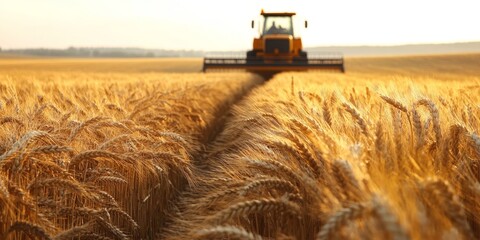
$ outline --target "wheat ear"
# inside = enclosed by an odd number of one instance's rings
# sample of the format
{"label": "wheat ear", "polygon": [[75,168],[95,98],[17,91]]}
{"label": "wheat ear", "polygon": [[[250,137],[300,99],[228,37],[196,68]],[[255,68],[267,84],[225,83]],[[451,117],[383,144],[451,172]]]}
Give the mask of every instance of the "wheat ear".
{"label": "wheat ear", "polygon": [[49,146],[42,146],[31,150],[30,153],[31,154],[48,154],[65,153],[69,153],[69,154],[73,153],[73,149],[69,147],[63,146],[51,145],[47,145]]}
{"label": "wheat ear", "polygon": [[52,238],[49,235],[42,227],[32,223],[28,222],[20,221],[16,221],[18,222],[13,223],[9,228],[7,235],[13,232],[21,232],[27,235],[33,239],[42,239],[47,240]]}
{"label": "wheat ear", "polygon": [[67,142],[70,142],[74,140],[74,139],[82,130],[90,125],[94,124],[107,119],[107,118],[101,116],[97,116],[97,117],[92,118],[79,125],[74,129],[71,131],[70,135],[67,140]]}
{"label": "wheat ear", "polygon": [[422,99],[418,101],[413,105],[416,106],[422,105],[424,106],[428,109],[432,117],[433,126],[437,143],[440,144],[442,139],[442,135],[441,130],[440,121],[438,109],[434,103],[430,100],[426,99]]}
{"label": "wheat ear", "polygon": [[12,145],[11,149],[0,156],[0,162],[1,162],[12,157],[13,156],[15,156],[15,153],[18,153],[20,149],[27,147],[34,141],[43,137],[47,137],[51,136],[47,133],[42,131],[30,131],[24,135]]}
{"label": "wheat ear", "polygon": [[2,125],[6,123],[15,123],[19,125],[21,127],[25,126],[24,125],[24,123],[18,119],[13,117],[7,117],[9,116],[0,118],[0,125]]}
{"label": "wheat ear", "polygon": [[330,109],[328,105],[328,101],[324,101],[324,103],[322,107],[323,118],[326,123],[330,126],[332,126],[332,118]]}
{"label": "wheat ear", "polygon": [[263,238],[259,235],[248,231],[243,228],[229,225],[223,226],[216,226],[209,228],[207,228],[196,231],[194,235],[196,239],[232,239],[253,240],[262,240]]}
{"label": "wheat ear", "polygon": [[321,228],[316,237],[317,240],[322,240],[333,239],[335,234],[342,226],[344,224],[348,221],[352,221],[360,217],[368,210],[364,204],[354,204],[350,206],[339,210],[334,213]]}
{"label": "wheat ear", "polygon": [[382,157],[385,152],[386,148],[385,143],[385,134],[383,128],[382,122],[380,120],[377,124],[375,134],[375,149],[378,155],[379,154]]}
{"label": "wheat ear", "polygon": [[418,112],[414,107],[411,112],[413,114],[411,114],[413,122],[414,131],[416,139],[416,149],[419,149],[424,145],[425,141],[423,137],[422,131],[422,125],[419,113]]}
{"label": "wheat ear", "polygon": [[321,163],[325,161],[322,159],[319,160],[321,161],[317,161],[315,157],[311,152],[306,144],[305,145],[297,135],[290,132],[289,131],[288,137],[295,145],[301,154],[303,158],[303,160],[307,160],[308,165],[311,167],[317,177],[318,177],[323,173],[325,172],[324,167]]}
{"label": "wheat ear", "polygon": [[333,174],[337,180],[338,184],[341,186],[341,190],[349,197],[358,198],[361,194],[361,189],[359,184],[348,161],[344,160],[335,160],[332,166]]}
{"label": "wheat ear", "polygon": [[111,234],[117,239],[123,240],[127,240],[129,239],[127,235],[120,230],[120,229],[108,222],[103,218],[99,216],[96,216],[95,218],[95,222],[99,224],[100,227],[106,231]]}
{"label": "wheat ear", "polygon": [[404,228],[400,224],[396,216],[392,212],[389,207],[382,203],[378,197],[374,197],[372,204],[372,208],[373,212],[378,218],[381,224],[388,233],[392,239],[397,240],[406,240],[410,239],[410,238]]}
{"label": "wheat ear", "polygon": [[298,190],[291,182],[283,180],[276,178],[269,178],[267,179],[262,179],[254,181],[250,183],[242,188],[241,195],[245,195],[249,192],[259,188],[273,189],[280,190],[283,192],[290,193],[296,193],[300,192]]}
{"label": "wheat ear", "polygon": [[451,158],[450,155],[449,151],[450,149],[452,153],[454,158],[458,158],[459,156],[462,138],[462,136],[467,136],[468,132],[468,130],[463,126],[459,124],[450,125],[449,136],[446,140],[447,141],[445,142],[449,144],[444,144],[442,152],[441,162],[443,166],[446,166],[452,164],[449,162]]}
{"label": "wheat ear", "polygon": [[448,183],[444,181],[440,180],[431,180],[426,183],[424,188],[428,195],[427,195],[431,200],[430,195],[438,205],[444,212],[452,222],[457,229],[459,229],[466,238],[467,239],[475,239],[474,235],[466,218],[464,208],[458,197]]}
{"label": "wheat ear", "polygon": [[123,218],[130,226],[132,228],[135,230],[138,230],[139,228],[139,227],[136,221],[127,213],[123,210],[119,208],[111,208],[107,210],[110,211],[108,212],[114,213]]}
{"label": "wheat ear", "polygon": [[399,166],[399,164],[403,163],[402,159],[404,155],[403,152],[404,152],[403,141],[403,133],[402,118],[401,113],[397,110],[392,109],[392,113],[394,130],[394,139],[396,150],[396,159],[397,161],[390,166],[390,169],[394,169]]}
{"label": "wheat ear", "polygon": [[477,134],[473,133],[471,134],[469,134],[470,139],[472,140],[472,144],[475,149],[476,153],[480,155],[480,138]]}
{"label": "wheat ear", "polygon": [[281,163],[277,161],[266,159],[259,160],[255,159],[243,158],[243,160],[253,167],[258,168],[264,169],[274,173],[279,174],[276,176],[285,176],[299,184],[304,184],[304,182],[303,178],[296,173],[296,172],[286,165]]}
{"label": "wheat ear", "polygon": [[357,123],[361,129],[363,134],[365,134],[367,137],[368,135],[368,128],[366,122],[361,116],[357,110],[349,104],[345,103],[342,104],[342,105],[347,112],[352,116]]}
{"label": "wheat ear", "polygon": [[3,177],[0,177],[0,201],[6,199],[8,200],[10,195],[8,190],[7,185],[6,185],[4,180]]}
{"label": "wheat ear", "polygon": [[91,233],[91,229],[92,221],[90,221],[80,226],[76,226],[71,228],[56,235],[53,239],[56,240],[67,240],[76,239],[85,235]]}
{"label": "wheat ear", "polygon": [[116,154],[111,152],[100,150],[89,150],[78,154],[72,158],[69,164],[68,169],[72,170],[79,165],[82,161],[83,160],[87,159],[88,160],[100,157],[109,159],[113,159],[117,161],[119,163],[122,159]]}
{"label": "wheat ear", "polygon": [[406,106],[398,101],[397,101],[394,99],[384,95],[381,95],[380,97],[389,104],[394,107],[407,114],[408,114],[408,110]]}
{"label": "wheat ear", "polygon": [[265,198],[263,199],[246,201],[235,204],[219,212],[213,216],[213,222],[220,224],[224,223],[233,218],[238,217],[242,217],[247,216],[251,214],[258,213],[275,212],[282,213],[287,213],[294,216],[300,216],[300,209],[298,205],[291,202],[285,199],[275,199]]}

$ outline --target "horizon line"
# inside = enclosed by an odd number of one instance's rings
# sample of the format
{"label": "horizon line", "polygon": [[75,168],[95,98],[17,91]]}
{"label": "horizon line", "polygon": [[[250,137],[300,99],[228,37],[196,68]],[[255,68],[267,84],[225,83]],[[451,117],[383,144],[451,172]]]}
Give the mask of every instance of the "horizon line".
{"label": "horizon line", "polygon": [[[147,47],[131,46],[123,46],[119,47],[113,46],[79,46],[57,47],[33,47],[11,48],[3,48],[0,44],[0,51],[18,50],[37,49],[62,50],[66,50],[70,48],[81,49],[95,49],[95,48],[99,49],[103,48],[108,49],[108,48],[115,49],[130,49],[153,50],[176,51],[182,51],[205,52],[213,52],[236,51],[243,51],[247,49],[214,50],[210,50],[188,49],[178,49],[156,48]],[[390,44],[361,44],[357,45],[353,44],[339,45],[326,45],[306,46],[303,48],[317,48],[350,47],[398,47],[407,46],[430,45],[442,45],[465,44],[480,44],[480,39],[475,41],[466,41],[444,42],[426,42],[412,43]]]}

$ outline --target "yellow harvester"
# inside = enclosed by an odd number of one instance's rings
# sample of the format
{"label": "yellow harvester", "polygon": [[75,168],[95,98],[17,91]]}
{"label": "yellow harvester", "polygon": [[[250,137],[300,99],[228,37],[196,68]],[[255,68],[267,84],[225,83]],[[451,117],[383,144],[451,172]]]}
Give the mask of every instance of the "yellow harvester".
{"label": "yellow harvester", "polygon": [[[303,71],[315,69],[326,70],[331,70],[345,72],[343,56],[340,54],[334,54],[330,53],[319,57],[308,57],[306,52],[303,49],[301,38],[295,35],[293,17],[296,13],[288,12],[271,12],[267,13],[262,10],[260,24],[260,36],[253,39],[253,49],[247,52],[245,57],[238,58],[232,57],[226,57],[214,58],[208,57],[204,58],[203,71],[216,70],[242,69],[250,72],[254,72],[262,75],[268,78],[276,73],[284,71]],[[252,29],[256,25],[252,21]],[[307,28],[307,21],[305,21],[305,28]]]}

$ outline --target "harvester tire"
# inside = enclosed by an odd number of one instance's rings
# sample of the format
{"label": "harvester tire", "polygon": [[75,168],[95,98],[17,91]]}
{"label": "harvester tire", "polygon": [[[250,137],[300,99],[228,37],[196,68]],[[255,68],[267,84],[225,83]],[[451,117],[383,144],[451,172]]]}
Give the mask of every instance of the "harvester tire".
{"label": "harvester tire", "polygon": [[249,51],[247,51],[247,56],[246,60],[247,64],[255,63],[255,61],[257,58],[257,51],[253,50]]}
{"label": "harvester tire", "polygon": [[307,60],[308,59],[307,56],[307,52],[303,51],[300,51],[299,54],[299,59],[303,60]]}

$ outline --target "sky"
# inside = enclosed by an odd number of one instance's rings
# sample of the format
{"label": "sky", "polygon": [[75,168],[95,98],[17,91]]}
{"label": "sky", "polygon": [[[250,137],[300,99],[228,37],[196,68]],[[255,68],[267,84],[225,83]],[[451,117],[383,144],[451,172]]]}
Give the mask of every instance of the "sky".
{"label": "sky", "polygon": [[250,28],[251,20],[257,20],[261,9],[268,11],[297,11],[298,21],[308,20],[309,24],[308,29],[301,29],[302,40],[305,47],[349,45],[395,45],[421,43],[440,43],[480,41],[480,0],[328,0],[240,0],[236,1],[228,0],[0,0],[0,47],[4,49],[44,47],[48,48],[85,47],[134,47],[177,50],[181,49],[214,51],[243,50],[252,48],[252,39],[258,34],[258,30]]}

